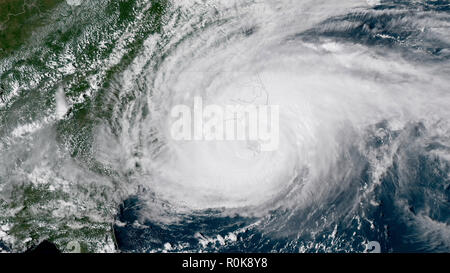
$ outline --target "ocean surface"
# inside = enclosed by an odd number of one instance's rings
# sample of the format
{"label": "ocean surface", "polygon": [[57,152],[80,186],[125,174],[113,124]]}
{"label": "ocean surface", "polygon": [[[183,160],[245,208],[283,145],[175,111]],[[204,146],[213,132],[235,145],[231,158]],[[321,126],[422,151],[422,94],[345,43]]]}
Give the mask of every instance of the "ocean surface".
{"label": "ocean surface", "polygon": [[[366,252],[450,252],[450,1],[304,0],[136,0],[108,1],[104,0],[24,1],[7,0],[0,9],[0,252],[21,252],[44,240],[52,241],[63,252]],[[260,151],[250,142],[175,141],[171,138],[169,121],[171,109],[178,104],[191,105],[193,98],[200,96],[208,104],[246,103],[266,103],[279,106],[279,145],[275,151]]]}

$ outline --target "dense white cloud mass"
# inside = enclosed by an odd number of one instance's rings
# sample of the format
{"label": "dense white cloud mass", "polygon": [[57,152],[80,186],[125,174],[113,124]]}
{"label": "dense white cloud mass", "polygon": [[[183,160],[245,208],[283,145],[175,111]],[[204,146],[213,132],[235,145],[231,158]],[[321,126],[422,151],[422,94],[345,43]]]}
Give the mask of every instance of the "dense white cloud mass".
{"label": "dense white cloud mass", "polygon": [[[301,251],[356,251],[376,233],[385,251],[402,251],[403,240],[389,242],[387,227],[396,218],[409,233],[411,245],[434,241],[421,250],[437,251],[448,250],[450,246],[448,216],[450,141],[449,13],[422,2],[406,4],[363,0],[336,1],[171,1],[165,8],[160,29],[144,32],[153,22],[148,17],[157,4],[142,0],[132,9],[133,19],[120,34],[111,34],[114,46],[110,47],[108,40],[98,41],[98,47],[107,58],[78,67],[95,72],[85,74],[88,89],[81,95],[59,86],[52,97],[54,107],[30,122],[22,122],[6,133],[0,147],[0,192],[12,192],[12,181],[28,180],[35,184],[49,183],[53,188],[73,192],[72,211],[53,212],[61,217],[87,215],[100,223],[113,219],[120,203],[132,195],[140,201],[134,227],[151,223],[176,234],[179,230],[170,228],[191,224],[198,217],[242,219],[211,231],[210,237],[195,232],[191,235],[205,248],[211,242],[224,246],[238,244],[237,236],[249,229],[262,234],[252,250]],[[224,106],[232,104],[279,105],[279,144],[276,150],[262,151],[254,141],[178,141],[171,136],[171,110],[178,105],[193,105],[195,97],[201,97],[205,104]],[[102,29],[86,29],[82,40],[65,48],[58,60],[74,60],[73,55],[83,46],[102,36]],[[192,250],[190,245],[174,235],[173,242],[162,238],[159,248],[140,248],[148,251],[177,250]],[[93,112],[82,116],[79,105],[89,104]],[[66,1],[70,4],[88,9],[89,5],[81,1]],[[20,167],[15,167],[10,158],[20,161]],[[60,72],[72,75],[71,68]],[[271,244],[271,239],[284,241]],[[98,206],[107,208],[99,213]]]}

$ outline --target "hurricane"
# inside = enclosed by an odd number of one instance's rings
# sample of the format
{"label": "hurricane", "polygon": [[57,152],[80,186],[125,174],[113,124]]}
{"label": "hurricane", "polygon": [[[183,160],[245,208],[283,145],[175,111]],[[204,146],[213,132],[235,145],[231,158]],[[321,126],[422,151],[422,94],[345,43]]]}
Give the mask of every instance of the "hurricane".
{"label": "hurricane", "polygon": [[[383,252],[450,252],[450,5],[449,1],[283,0],[133,0],[119,1],[61,0],[27,20],[37,21],[19,46],[0,52],[0,251],[19,252],[44,239],[49,239],[64,251],[74,241],[88,252],[363,252],[375,241]],[[250,105],[277,106],[277,142],[273,149],[264,149],[260,140],[196,139],[179,141],[173,137],[173,110],[180,105],[195,109],[196,98],[201,98],[203,106]],[[0,26],[13,22],[10,14]],[[33,8],[23,4],[23,11]]]}

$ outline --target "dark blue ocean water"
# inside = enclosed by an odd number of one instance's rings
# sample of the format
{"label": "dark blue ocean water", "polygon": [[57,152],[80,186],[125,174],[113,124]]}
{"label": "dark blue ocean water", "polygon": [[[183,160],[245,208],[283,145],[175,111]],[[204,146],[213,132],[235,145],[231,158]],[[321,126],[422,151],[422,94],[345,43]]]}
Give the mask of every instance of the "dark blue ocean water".
{"label": "dark blue ocean water", "polygon": [[[161,251],[165,249],[164,244],[169,243],[173,246],[179,245],[183,251],[234,252],[364,252],[366,243],[370,241],[378,241],[382,252],[449,252],[449,245],[445,238],[446,229],[450,223],[450,181],[448,176],[450,165],[429,154],[431,150],[450,149],[432,141],[423,147],[414,146],[426,129],[422,124],[412,124],[406,132],[392,132],[383,127],[387,124],[383,122],[375,126],[374,130],[385,130],[386,134],[382,137],[368,134],[367,143],[368,148],[376,149],[405,134],[408,140],[399,147],[396,158],[373,193],[373,198],[380,205],[372,206],[362,199],[359,208],[355,211],[350,211],[348,204],[352,203],[359,190],[370,182],[372,178],[369,169],[369,164],[362,155],[354,154],[355,158],[362,166],[350,187],[332,199],[293,211],[275,210],[262,219],[238,217],[220,217],[220,211],[198,211],[199,216],[191,215],[176,224],[165,225],[148,220],[140,221],[140,211],[142,207],[137,196],[131,197],[122,204],[117,219],[126,226],[115,226],[114,229],[119,249],[126,252]],[[236,239],[221,244],[217,237],[226,237],[229,233],[238,231]],[[443,234],[437,228],[426,226],[434,223],[441,226]],[[257,226],[250,226],[258,220],[263,222]],[[420,218],[427,219],[420,222]],[[287,234],[280,237],[280,233]],[[332,219],[332,224],[327,219]]]}

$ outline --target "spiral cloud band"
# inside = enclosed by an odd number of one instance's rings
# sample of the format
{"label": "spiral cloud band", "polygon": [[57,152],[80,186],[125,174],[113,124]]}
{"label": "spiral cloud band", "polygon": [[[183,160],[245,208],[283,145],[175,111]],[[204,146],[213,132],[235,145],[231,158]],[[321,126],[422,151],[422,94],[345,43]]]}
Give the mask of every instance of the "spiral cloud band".
{"label": "spiral cloud band", "polygon": [[[32,117],[19,119],[1,127],[0,166],[0,189],[8,211],[14,215],[9,196],[17,181],[37,187],[40,183],[52,188],[51,206],[60,206],[64,211],[53,210],[50,217],[83,225],[82,215],[97,224],[114,222],[115,233],[123,251],[255,251],[294,252],[363,251],[368,241],[379,241],[383,251],[448,251],[450,247],[449,211],[450,187],[450,116],[449,7],[439,1],[416,1],[409,3],[397,1],[250,1],[244,0],[222,1],[133,1],[127,17],[105,15],[116,5],[104,0],[95,5],[86,0],[58,8],[69,15],[56,26],[63,32],[71,25],[83,23],[84,27],[49,59],[59,60],[54,76],[35,70],[35,86],[21,86],[20,90],[37,89],[53,103]],[[0,109],[19,107],[20,92],[12,90]],[[0,64],[3,73],[21,65],[14,55]],[[45,53],[48,43],[37,38],[35,42]],[[12,234],[0,239],[19,246]],[[33,213],[39,215],[46,207],[35,205]],[[93,15],[104,17],[104,22],[90,22]],[[109,242],[96,251],[108,251]],[[62,228],[50,220],[55,231]],[[42,33],[52,33],[52,29],[42,29]],[[11,120],[13,112],[1,120]]]}

